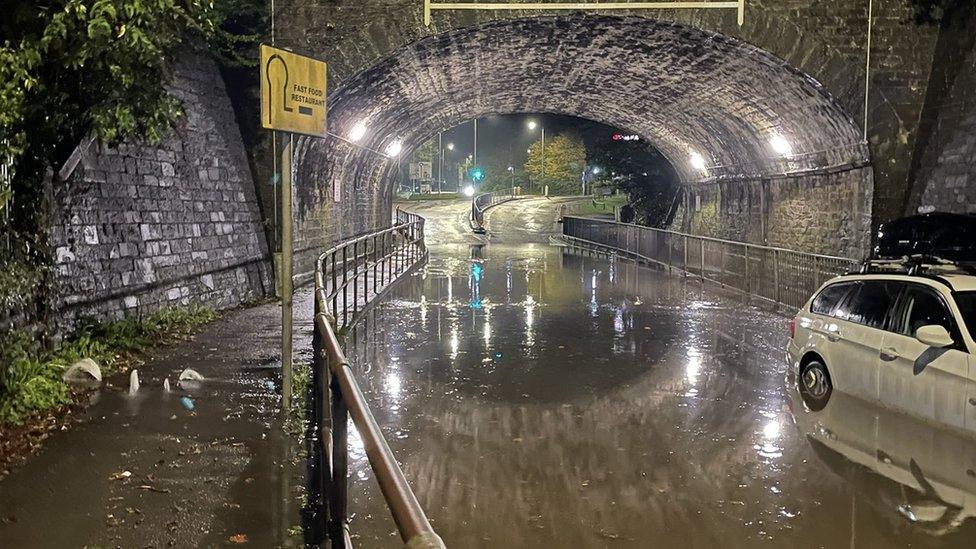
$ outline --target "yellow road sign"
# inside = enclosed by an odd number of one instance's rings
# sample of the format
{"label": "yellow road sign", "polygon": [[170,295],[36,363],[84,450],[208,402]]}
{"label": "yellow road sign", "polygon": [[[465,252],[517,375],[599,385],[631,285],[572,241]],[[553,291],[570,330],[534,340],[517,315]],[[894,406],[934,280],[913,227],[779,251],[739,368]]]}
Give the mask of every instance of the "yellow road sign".
{"label": "yellow road sign", "polygon": [[263,128],[323,137],[326,133],[326,119],[327,63],[266,45],[261,45],[261,118]]}

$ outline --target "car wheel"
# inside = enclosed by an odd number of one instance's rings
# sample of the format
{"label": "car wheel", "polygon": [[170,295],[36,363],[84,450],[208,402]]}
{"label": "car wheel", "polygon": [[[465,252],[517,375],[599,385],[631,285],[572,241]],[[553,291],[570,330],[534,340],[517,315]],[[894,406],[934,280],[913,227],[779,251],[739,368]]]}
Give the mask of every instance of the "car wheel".
{"label": "car wheel", "polygon": [[832,384],[828,370],[821,360],[817,359],[813,359],[804,366],[801,371],[799,381],[799,388],[804,401],[812,411],[821,411],[826,405],[832,392]]}

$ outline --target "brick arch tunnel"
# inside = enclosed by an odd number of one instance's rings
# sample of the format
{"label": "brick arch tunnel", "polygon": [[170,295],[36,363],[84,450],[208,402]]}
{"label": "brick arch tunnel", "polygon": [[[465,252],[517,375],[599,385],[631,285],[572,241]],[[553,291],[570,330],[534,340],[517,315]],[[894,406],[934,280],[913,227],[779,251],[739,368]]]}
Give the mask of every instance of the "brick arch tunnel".
{"label": "brick arch tunnel", "polygon": [[[774,244],[806,234],[793,247],[836,253],[860,253],[868,244],[872,182],[869,153],[853,120],[817,81],[766,51],[733,38],[680,24],[637,17],[570,15],[492,21],[423,38],[402,48],[348,79],[330,94],[330,132],[344,136],[360,121],[369,129],[359,145],[380,152],[393,140],[402,140],[404,155],[436,133],[470,119],[494,114],[550,113],[576,116],[635,132],[659,149],[675,168],[686,191],[678,229]],[[322,217],[366,219],[380,225],[388,217],[398,165],[380,155],[333,138],[299,143],[299,213],[315,227]],[[826,195],[845,203],[844,211],[818,212]]]}

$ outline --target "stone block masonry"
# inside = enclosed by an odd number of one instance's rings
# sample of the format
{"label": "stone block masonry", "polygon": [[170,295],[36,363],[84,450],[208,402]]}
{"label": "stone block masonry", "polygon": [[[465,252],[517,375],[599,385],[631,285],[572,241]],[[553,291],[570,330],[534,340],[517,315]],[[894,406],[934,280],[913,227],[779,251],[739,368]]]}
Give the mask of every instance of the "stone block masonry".
{"label": "stone block masonry", "polygon": [[61,317],[68,322],[81,317],[112,319],[148,313],[169,306],[200,304],[221,310],[273,292],[272,268],[254,185],[235,117],[222,78],[213,61],[206,54],[188,50],[179,57],[169,88],[182,101],[185,114],[167,140],[155,145],[131,141],[112,146],[92,144],[67,182],[55,184],[50,238],[55,254],[55,280],[59,293],[58,306]]}
{"label": "stone block masonry", "polygon": [[729,182],[686,187],[685,197],[670,228],[688,233],[809,252],[860,259],[868,254],[870,246],[871,205],[873,187],[870,183],[870,167],[832,174],[810,175],[794,178]]}

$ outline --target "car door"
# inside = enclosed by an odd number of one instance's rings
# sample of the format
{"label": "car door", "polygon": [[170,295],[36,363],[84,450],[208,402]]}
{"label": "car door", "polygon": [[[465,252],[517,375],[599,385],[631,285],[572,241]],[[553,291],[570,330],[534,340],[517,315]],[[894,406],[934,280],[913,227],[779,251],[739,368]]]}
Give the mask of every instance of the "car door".
{"label": "car door", "polygon": [[861,280],[834,314],[839,320],[831,353],[833,364],[828,366],[833,379],[840,375],[840,383],[835,383],[841,390],[859,397],[874,401],[879,400],[879,355],[885,336],[884,328],[890,311],[901,288],[895,282],[880,280]]}
{"label": "car door", "polygon": [[[904,410],[919,417],[955,427],[965,428],[970,385],[969,378],[969,358],[960,332],[946,300],[932,288],[920,283],[905,283],[906,287],[898,300],[879,355],[880,387],[881,400],[886,406]],[[927,325],[940,325],[946,328],[955,343],[943,348],[930,347],[915,338],[916,329]]]}
{"label": "car door", "polygon": [[966,422],[967,430],[976,433],[976,291],[971,290],[954,293],[956,307],[967,330],[969,338],[966,344],[969,350],[969,382],[967,414]]}
{"label": "car door", "polygon": [[826,287],[815,297],[810,306],[811,316],[808,327],[811,335],[808,347],[814,349],[825,359],[830,372],[833,386],[838,390],[853,394],[855,390],[852,371],[852,360],[849,352],[842,347],[840,334],[846,331],[841,328],[846,323],[837,315],[847,316],[845,304],[849,301],[849,296],[857,291],[859,282],[847,281],[833,284]]}

